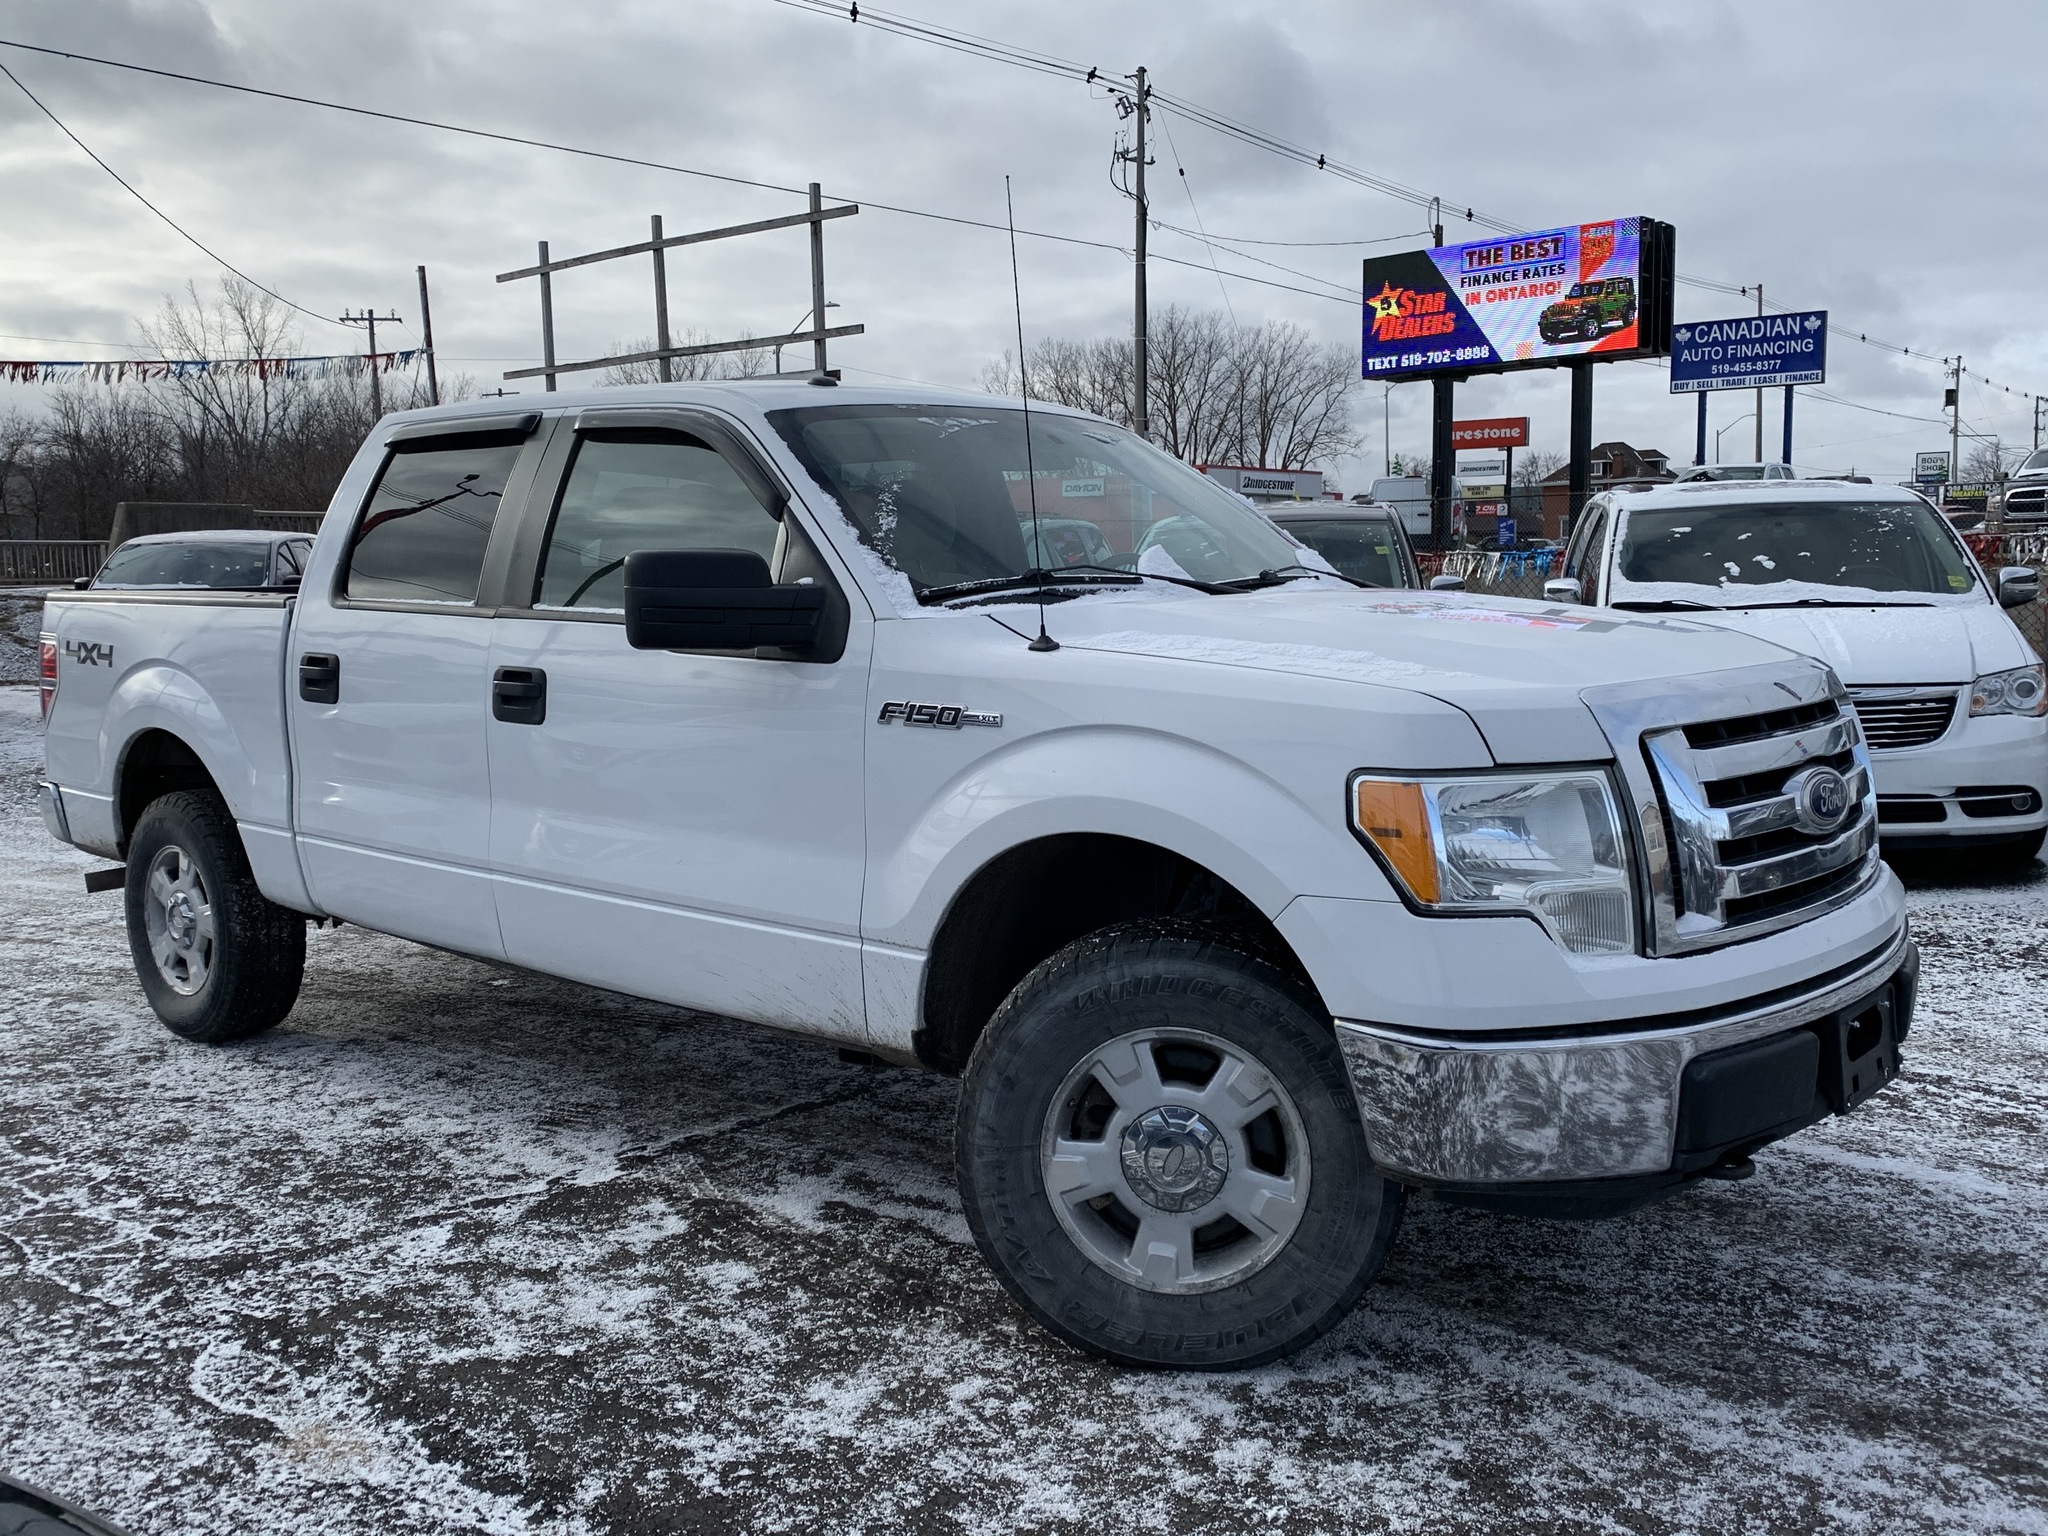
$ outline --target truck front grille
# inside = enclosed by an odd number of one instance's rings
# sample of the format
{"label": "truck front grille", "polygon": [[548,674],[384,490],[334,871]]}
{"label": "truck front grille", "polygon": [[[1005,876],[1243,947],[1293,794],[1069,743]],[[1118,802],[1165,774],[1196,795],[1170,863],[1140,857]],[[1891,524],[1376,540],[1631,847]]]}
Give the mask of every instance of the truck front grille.
{"label": "truck front grille", "polygon": [[1938,740],[1947,732],[1954,718],[1958,696],[1955,689],[1907,691],[1895,690],[1851,689],[1852,703],[1870,750],[1894,750],[1924,746]]}
{"label": "truck front grille", "polygon": [[2009,518],[2040,518],[2048,513],[2048,486],[2040,485],[2012,487],[2006,491],[2003,501],[2003,514]]}
{"label": "truck front grille", "polygon": [[[1664,728],[1644,733],[1643,748],[1654,779],[1668,837],[1669,923],[1659,925],[1664,948],[1683,949],[1744,938],[1801,920],[1854,894],[1869,876],[1877,841],[1877,809],[1868,757],[1857,718],[1831,697],[1782,709]],[[1828,818],[1828,791],[1846,786],[1846,804],[1837,818]]]}

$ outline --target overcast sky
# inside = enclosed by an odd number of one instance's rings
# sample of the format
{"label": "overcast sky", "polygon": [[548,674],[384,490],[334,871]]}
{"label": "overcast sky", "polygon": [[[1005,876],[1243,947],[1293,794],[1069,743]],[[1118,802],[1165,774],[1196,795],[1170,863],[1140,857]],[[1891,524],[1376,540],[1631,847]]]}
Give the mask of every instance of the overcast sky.
{"label": "overcast sky", "polygon": [[[1121,73],[1144,64],[1163,90],[1445,199],[1449,240],[1479,237],[1459,216],[1467,206],[1531,229],[1641,212],[1675,224],[1681,273],[1765,286],[1770,299],[1833,312],[1828,393],[1872,411],[1800,394],[1797,459],[1808,466],[1907,475],[1913,450],[1947,446],[1940,418],[1941,369],[1853,343],[1856,331],[1944,355],[2017,390],[2048,391],[2043,56],[2048,54],[2048,7],[2035,0],[1618,3],[1167,0],[894,0],[905,13]],[[820,180],[829,195],[1001,221],[1004,174],[1013,177],[1019,225],[1129,246],[1131,208],[1107,180],[1118,118],[1102,92],[765,0],[324,0],[8,0],[0,36],[791,185]],[[467,139],[0,48],[0,58],[119,173],[230,262],[320,315],[371,305],[417,322],[414,266],[428,265],[442,366],[496,387],[502,370],[539,361],[536,285],[493,283],[548,238],[557,256],[644,239],[651,212],[674,232],[795,211],[789,195]],[[0,183],[6,202],[0,356],[116,357],[169,291],[217,282],[220,269],[139,205],[0,78]],[[867,335],[833,346],[848,375],[968,386],[1012,338],[1008,257],[1001,235],[872,209],[827,227],[828,293]],[[1160,115],[1154,216],[1234,238],[1305,242],[1388,240],[1423,230],[1421,209]],[[1161,229],[1151,279],[1153,299],[1294,321],[1355,347],[1359,256],[1413,243],[1245,247],[1352,297],[1323,299],[1212,274],[1202,245]],[[673,323],[727,337],[791,329],[809,303],[803,233],[794,231],[671,254]],[[1132,271],[1122,254],[1026,239],[1020,251],[1028,336],[1127,333]],[[555,301],[561,356],[591,356],[653,330],[645,259],[559,277]],[[1597,370],[1595,433],[1690,459],[1695,407],[1655,367],[1623,363]],[[1567,375],[1549,369],[1462,387],[1459,415],[1530,414],[1540,447],[1564,448]],[[2031,402],[1965,380],[1964,425],[2030,442]],[[1427,451],[1428,386],[1392,390],[1393,449]],[[1382,385],[1356,392],[1369,446],[1340,472],[1352,490],[1380,465]],[[1742,313],[1743,299],[1680,285],[1680,320]],[[360,350],[361,333],[306,321],[303,352]],[[1741,391],[1713,399],[1716,429],[1751,409]],[[1747,422],[1722,439],[1724,457],[1751,456]],[[37,389],[3,385],[1,405],[36,403]],[[1295,279],[1237,256],[1224,269]],[[1776,396],[1766,410],[1768,456],[1777,457]]]}

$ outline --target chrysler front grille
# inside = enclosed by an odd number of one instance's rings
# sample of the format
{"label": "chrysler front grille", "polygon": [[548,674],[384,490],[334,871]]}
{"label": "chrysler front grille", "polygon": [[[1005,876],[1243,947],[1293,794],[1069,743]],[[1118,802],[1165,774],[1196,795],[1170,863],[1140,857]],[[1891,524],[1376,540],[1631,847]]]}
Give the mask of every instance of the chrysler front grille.
{"label": "chrysler front grille", "polygon": [[1958,701],[1957,689],[1900,690],[1852,689],[1852,703],[1871,751],[1897,750],[1929,745],[1945,735],[1954,719]]}

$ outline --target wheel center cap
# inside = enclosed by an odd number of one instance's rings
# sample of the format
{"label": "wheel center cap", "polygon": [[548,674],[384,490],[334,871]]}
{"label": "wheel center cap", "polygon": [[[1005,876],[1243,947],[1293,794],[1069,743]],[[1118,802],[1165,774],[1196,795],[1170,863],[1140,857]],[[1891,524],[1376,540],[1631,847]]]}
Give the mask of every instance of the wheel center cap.
{"label": "wheel center cap", "polygon": [[189,945],[196,925],[196,915],[189,895],[180,891],[167,903],[166,922],[172,939],[181,945]]}
{"label": "wheel center cap", "polygon": [[1191,1211],[1213,1200],[1227,1180],[1230,1163],[1227,1143],[1217,1128],[1200,1113],[1187,1107],[1168,1105],[1155,1108],[1139,1116],[1126,1129],[1121,1137],[1120,1160],[1125,1177],[1134,1194],[1156,1209],[1171,1212]]}

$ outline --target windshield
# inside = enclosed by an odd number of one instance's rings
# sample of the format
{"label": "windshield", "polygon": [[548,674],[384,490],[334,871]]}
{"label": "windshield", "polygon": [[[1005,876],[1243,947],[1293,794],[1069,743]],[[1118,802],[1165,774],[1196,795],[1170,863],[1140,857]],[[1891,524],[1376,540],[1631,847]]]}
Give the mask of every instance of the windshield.
{"label": "windshield", "polygon": [[2020,466],[2019,473],[2028,473],[2048,470],[2048,450],[2040,450],[2029,455]]}
{"label": "windshield", "polygon": [[[909,580],[917,593],[1014,577],[1038,569],[1103,568],[1210,582],[1249,580],[1303,563],[1304,554],[1247,504],[1210,479],[1119,427],[1064,415],[1031,413],[1028,462],[1022,410],[1002,407],[851,405],[770,412],[769,420],[814,478],[834,494],[866,545]],[[1042,548],[1030,545],[1034,487]]]}
{"label": "windshield", "polygon": [[126,544],[109,558],[95,579],[95,586],[154,586],[207,588],[260,588],[267,584],[268,544],[254,543],[208,543]]}
{"label": "windshield", "polygon": [[1397,588],[1407,585],[1391,527],[1385,520],[1352,518],[1291,518],[1278,522],[1282,530],[1323,556],[1342,574],[1378,587]]}
{"label": "windshield", "polygon": [[1803,591],[1802,587],[1845,588],[1863,592],[1954,595],[1971,593],[1975,585],[1971,566],[1935,513],[1921,503],[1845,501],[1728,505],[1630,511],[1615,574],[1630,585],[1679,584],[1737,599],[1735,606],[1828,597]]}

